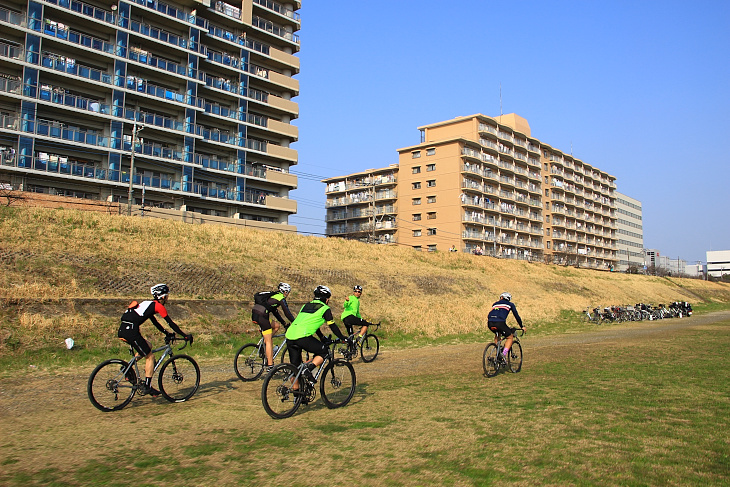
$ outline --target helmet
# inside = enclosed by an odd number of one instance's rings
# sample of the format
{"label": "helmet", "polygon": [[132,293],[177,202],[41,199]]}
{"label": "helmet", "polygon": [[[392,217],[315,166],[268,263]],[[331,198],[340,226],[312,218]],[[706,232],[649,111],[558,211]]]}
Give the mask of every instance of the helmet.
{"label": "helmet", "polygon": [[165,297],[169,294],[169,287],[165,284],[161,283],[155,285],[150,288],[150,291],[154,299],[158,300]]}
{"label": "helmet", "polygon": [[500,295],[500,299],[505,299],[503,300],[511,301],[511,297],[512,297],[510,293],[506,292],[505,292]]}
{"label": "helmet", "polygon": [[330,289],[326,286],[322,285],[319,285],[314,291],[314,297],[318,299],[326,299],[330,298],[332,294]]}
{"label": "helmet", "polygon": [[358,285],[356,285],[353,287],[353,291],[354,291],[358,292],[356,291],[362,292],[363,289],[362,286]]}
{"label": "helmet", "polygon": [[291,290],[291,285],[290,285],[287,283],[282,282],[278,284],[278,290],[283,293],[289,293]]}

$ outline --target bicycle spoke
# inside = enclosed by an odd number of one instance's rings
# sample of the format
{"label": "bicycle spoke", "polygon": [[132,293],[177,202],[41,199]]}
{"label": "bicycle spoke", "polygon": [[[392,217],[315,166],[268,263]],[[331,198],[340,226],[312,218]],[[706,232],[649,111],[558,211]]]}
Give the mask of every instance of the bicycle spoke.
{"label": "bicycle spoke", "polygon": [[330,408],[337,408],[346,405],[350,400],[354,394],[356,383],[356,379],[353,366],[347,361],[341,359],[337,359],[327,365],[320,379],[320,393],[325,404]]}
{"label": "bicycle spoke", "polygon": [[264,408],[269,415],[276,419],[281,419],[292,416],[302,401],[302,397],[298,392],[294,390],[292,382],[296,374],[297,369],[291,364],[285,363],[278,365],[269,373],[265,376],[262,388],[261,397]]}
{"label": "bicycle spoke", "polygon": [[112,359],[104,362],[97,367],[92,373],[89,378],[87,386],[87,393],[90,400],[95,407],[106,412],[122,409],[130,402],[136,391],[136,375],[134,370],[130,369],[125,376],[124,372],[128,366],[127,362],[117,359]]}
{"label": "bicycle spoke", "polygon": [[263,357],[258,344],[250,343],[240,348],[234,359],[234,369],[239,378],[244,381],[252,381],[257,379],[261,376],[265,362],[265,354]]}
{"label": "bicycle spoke", "polygon": [[200,380],[200,370],[198,365],[191,357],[184,355],[178,355],[167,361],[162,367],[159,374],[158,380],[160,391],[167,400],[171,402],[182,402],[187,400],[194,395],[199,386]]}

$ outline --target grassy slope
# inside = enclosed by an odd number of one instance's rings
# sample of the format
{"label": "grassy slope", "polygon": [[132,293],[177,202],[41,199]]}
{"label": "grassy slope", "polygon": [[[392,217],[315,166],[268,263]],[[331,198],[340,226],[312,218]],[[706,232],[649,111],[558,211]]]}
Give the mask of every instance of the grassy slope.
{"label": "grassy slope", "polygon": [[[4,307],[0,315],[0,350],[29,346],[28,338],[55,341],[68,333],[87,337],[92,341],[108,335],[119,313],[96,314],[32,312],[26,305],[32,301],[64,298],[143,298],[151,284],[163,281],[171,284],[174,299],[222,299],[242,302],[246,308],[253,292],[267,288],[282,280],[292,283],[294,289],[289,302],[304,302],[317,284],[326,284],[334,290],[333,308],[337,314],[353,283],[364,285],[363,309],[366,318],[388,324],[386,333],[433,338],[479,331],[489,308],[502,291],[511,292],[522,316],[536,333],[550,333],[556,323],[589,306],[642,302],[664,303],[676,300],[713,304],[730,302],[730,285],[697,280],[630,275],[441,252],[433,253],[417,252],[405,247],[368,245],[352,241],[207,225],[197,226],[168,221],[111,216],[66,210],[0,208],[0,297],[19,304]],[[232,318],[215,320],[215,316],[193,316],[184,323],[204,340],[214,341],[216,335],[240,332],[243,321],[248,325],[248,313],[240,312]],[[100,322],[106,324],[104,333],[93,332]]]}

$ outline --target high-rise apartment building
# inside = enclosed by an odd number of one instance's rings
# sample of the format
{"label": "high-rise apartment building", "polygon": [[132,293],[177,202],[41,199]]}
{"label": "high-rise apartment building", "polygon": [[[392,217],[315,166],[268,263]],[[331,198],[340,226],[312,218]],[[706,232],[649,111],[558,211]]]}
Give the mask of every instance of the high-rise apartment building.
{"label": "high-rise apartment building", "polygon": [[[502,257],[606,269],[612,268],[617,263],[615,177],[532,137],[528,121],[514,114],[493,117],[477,114],[420,127],[421,140],[420,144],[399,149],[399,164],[326,180],[327,235],[403,244],[422,250],[447,250],[453,246],[462,251]],[[381,177],[388,174],[386,191]]]}
{"label": "high-rise apartment building", "polygon": [[298,130],[291,122],[298,117],[298,82],[294,77],[299,71],[299,1],[241,0],[237,3],[187,0],[114,0],[110,2],[67,0],[5,0],[0,8],[0,183],[23,190],[119,202],[141,203],[144,186],[145,205],[246,220],[266,228],[290,228],[287,217],[296,212],[296,202],[288,198],[298,181],[288,170],[297,163],[297,152],[289,146],[298,139]]}
{"label": "high-rise apartment building", "polygon": [[645,264],[645,259],[643,233],[643,217],[642,206],[640,201],[623,194],[616,192],[617,237],[618,263],[618,270],[624,272],[630,268],[634,270],[643,272]]}

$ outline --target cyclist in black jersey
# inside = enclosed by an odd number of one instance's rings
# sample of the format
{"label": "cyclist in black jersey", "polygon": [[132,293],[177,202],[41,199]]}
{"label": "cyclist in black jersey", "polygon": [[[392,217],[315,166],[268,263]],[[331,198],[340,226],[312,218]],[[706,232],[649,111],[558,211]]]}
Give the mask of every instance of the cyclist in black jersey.
{"label": "cyclist in black jersey", "polygon": [[494,303],[488,315],[488,328],[495,333],[495,343],[499,342],[499,335],[505,336],[506,340],[502,355],[506,357],[512,345],[514,339],[514,335],[511,328],[507,326],[506,321],[510,311],[524,333],[525,327],[514,303],[510,302],[512,297],[510,293],[505,292],[500,295],[500,300]]}
{"label": "cyclist in black jersey", "polygon": [[[169,316],[165,307],[169,294],[169,287],[165,284],[157,284],[149,289],[154,299],[140,302],[133,301],[121,317],[121,322],[118,332],[118,337],[132,346],[139,356],[144,356],[146,360],[145,365],[145,384],[141,392],[153,396],[157,396],[161,393],[151,386],[151,380],[154,373],[155,360],[149,343],[141,334],[139,326],[149,319],[156,328],[168,338],[174,337],[176,332],[192,344],[193,336],[184,333],[179,327]],[[169,333],[155,318],[154,314],[159,314],[174,331]]]}
{"label": "cyclist in black jersey", "polygon": [[[264,292],[260,292],[254,295],[254,305],[252,311],[252,321],[259,326],[264,339],[268,370],[273,367],[273,336],[280,330],[279,323],[287,328],[287,323],[278,312],[277,308],[281,308],[289,323],[293,322],[295,318],[289,309],[286,299],[289,295],[291,291],[291,287],[288,283],[280,282],[277,287],[277,291]],[[269,317],[270,312],[280,322],[271,324]]]}

